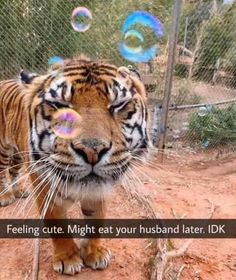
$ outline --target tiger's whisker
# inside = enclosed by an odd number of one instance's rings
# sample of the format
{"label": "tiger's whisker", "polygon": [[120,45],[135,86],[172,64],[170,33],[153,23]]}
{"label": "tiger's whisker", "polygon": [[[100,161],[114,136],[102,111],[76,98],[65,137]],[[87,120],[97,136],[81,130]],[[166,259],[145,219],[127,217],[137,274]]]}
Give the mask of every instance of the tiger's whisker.
{"label": "tiger's whisker", "polygon": [[[28,204],[28,203],[34,195],[37,190],[37,187],[33,189],[33,190],[25,200],[26,201],[24,201],[22,206],[18,212],[19,213],[23,212],[23,211]],[[39,178],[44,177],[48,172],[47,170],[45,171],[35,180],[31,183],[29,187],[30,189],[32,188],[32,184]],[[16,210],[19,204],[20,200],[19,200],[16,206],[13,210],[14,211]],[[45,169],[45,166],[40,167],[42,168],[35,170],[38,171]],[[46,180],[48,178],[48,174],[44,179]]]}
{"label": "tiger's whisker", "polygon": [[[57,187],[57,184],[59,181],[58,177],[55,174],[54,178],[56,178],[52,183],[52,184],[49,189],[49,191],[48,191],[46,196],[45,196],[43,204],[43,208],[41,212],[41,218],[44,218],[46,214],[50,203],[55,191]],[[56,168],[60,165],[58,164]]]}
{"label": "tiger's whisker", "polygon": [[[49,183],[50,185],[50,182],[54,180],[55,175],[54,174],[51,178],[52,173],[53,175],[53,169],[52,171],[48,173],[48,174],[43,180],[39,182],[39,184],[35,186],[35,190],[33,196],[32,196],[36,202],[38,198],[48,186]],[[32,208],[33,204],[33,202],[28,210],[27,214],[28,216],[28,214]],[[41,178],[38,178],[34,181],[36,181]],[[41,209],[42,205],[38,208]],[[42,188],[39,192],[39,190],[42,186]]]}
{"label": "tiger's whisker", "polygon": [[[23,175],[18,178],[8,186],[7,187],[3,189],[4,190],[0,192],[0,195],[3,195],[12,189],[13,186],[19,182],[24,178],[29,176],[30,173],[27,173]],[[35,162],[34,166],[36,164]],[[31,168],[31,167],[32,166],[28,167]]]}

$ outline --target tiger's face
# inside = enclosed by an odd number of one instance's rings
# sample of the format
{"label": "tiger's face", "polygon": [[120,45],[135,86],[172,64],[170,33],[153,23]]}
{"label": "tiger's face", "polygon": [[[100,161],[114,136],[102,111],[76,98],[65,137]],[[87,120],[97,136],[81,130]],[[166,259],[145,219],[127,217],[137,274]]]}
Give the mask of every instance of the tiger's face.
{"label": "tiger's face", "polygon": [[[35,93],[30,105],[30,141],[31,159],[37,162],[35,166],[44,165],[46,170],[53,170],[60,182],[73,186],[75,190],[82,187],[100,187],[114,184],[126,172],[133,160],[144,155],[148,149],[149,142],[147,130],[147,111],[145,90],[142,82],[125,67],[118,68],[112,65],[86,60],[72,60],[66,62],[63,66],[43,78],[36,78],[32,85]],[[53,118],[54,114],[63,109],[71,109],[80,115],[79,135],[71,139],[65,139],[57,136],[52,127]]]}

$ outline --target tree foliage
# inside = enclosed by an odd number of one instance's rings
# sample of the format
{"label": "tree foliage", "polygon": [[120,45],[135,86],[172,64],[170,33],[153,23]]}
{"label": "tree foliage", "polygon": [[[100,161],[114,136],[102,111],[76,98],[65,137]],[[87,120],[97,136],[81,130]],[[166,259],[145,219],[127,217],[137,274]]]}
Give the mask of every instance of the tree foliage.
{"label": "tree foliage", "polygon": [[[0,0],[0,73],[0,79],[11,77],[17,74],[23,68],[32,71],[44,71],[47,67],[47,60],[53,56],[72,57],[81,53],[93,57],[107,59],[117,64],[124,63],[128,64],[120,55],[118,49],[118,44],[121,39],[121,27],[123,22],[130,12],[137,10],[145,10],[150,12],[157,16],[162,22],[168,24],[171,10],[172,0],[151,1],[147,0],[129,0],[123,1],[113,0],[109,1],[105,0],[96,0],[92,1],[86,0],[81,1],[75,0],[66,1],[64,0],[11,0]],[[75,32],[72,27],[70,22],[71,12],[78,6],[85,6],[90,10],[93,16],[92,24],[90,28],[87,32],[81,33]]]}
{"label": "tree foliage", "polygon": [[[186,47],[195,52],[193,70],[194,68],[193,74],[195,78],[202,79],[211,80],[213,75],[215,66],[218,60],[225,61],[227,66],[224,70],[228,73],[229,76],[234,75],[235,76],[236,61],[235,57],[236,41],[236,32],[235,28],[236,20],[236,1],[231,5],[223,5],[223,1],[215,1],[194,1],[194,3],[187,3],[184,7],[180,30],[179,43],[182,44],[184,39],[186,18],[188,18],[187,36]],[[197,42],[200,37],[200,44],[196,50]]]}

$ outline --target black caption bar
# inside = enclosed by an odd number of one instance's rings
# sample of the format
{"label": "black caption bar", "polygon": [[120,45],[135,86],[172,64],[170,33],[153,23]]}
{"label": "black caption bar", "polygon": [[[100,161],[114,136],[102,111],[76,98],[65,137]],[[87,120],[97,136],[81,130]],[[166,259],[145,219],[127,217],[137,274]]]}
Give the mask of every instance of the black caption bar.
{"label": "black caption bar", "polygon": [[142,238],[236,238],[236,219],[167,219],[117,219],[95,220],[67,219],[69,220],[51,220],[29,219],[0,219],[0,238],[73,238]]}

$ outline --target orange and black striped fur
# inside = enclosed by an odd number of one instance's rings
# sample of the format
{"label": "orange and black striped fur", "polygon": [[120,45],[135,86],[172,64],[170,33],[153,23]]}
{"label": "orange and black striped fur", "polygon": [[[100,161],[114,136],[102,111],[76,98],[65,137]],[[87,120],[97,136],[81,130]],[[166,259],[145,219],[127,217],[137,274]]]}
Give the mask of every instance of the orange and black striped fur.
{"label": "orange and black striped fur", "polygon": [[[11,162],[15,165],[21,162],[30,162],[32,171],[30,174],[33,186],[33,190],[41,215],[46,219],[66,219],[66,211],[69,206],[76,201],[80,201],[84,216],[92,218],[105,218],[105,202],[106,194],[117,181],[126,173],[133,161],[141,158],[147,153],[149,144],[147,129],[147,110],[145,89],[141,81],[129,69],[81,58],[66,61],[63,65],[44,76],[35,77],[29,84],[23,85],[16,81],[3,81],[0,85],[0,180],[0,191],[6,190],[0,197],[1,205],[10,204],[14,199],[14,191],[7,189],[8,168]],[[80,250],[72,239],[53,239],[54,257],[53,268],[58,272],[72,275],[80,271],[83,263],[95,269],[102,269],[107,266],[111,258],[111,252],[100,244],[100,239],[91,239],[82,242]],[[71,108],[80,114],[81,122],[80,133],[76,139],[68,140],[62,139],[56,136],[51,127],[52,116],[59,108]],[[13,169],[12,179],[15,179],[17,170]]]}
{"label": "orange and black striped fur", "polygon": [[15,198],[24,195],[20,185],[13,182],[17,180],[18,175],[23,167],[21,154],[18,152],[28,150],[28,137],[29,133],[27,125],[27,115],[25,110],[23,89],[26,87],[18,80],[9,80],[0,82],[0,206],[5,206],[13,202]]}

